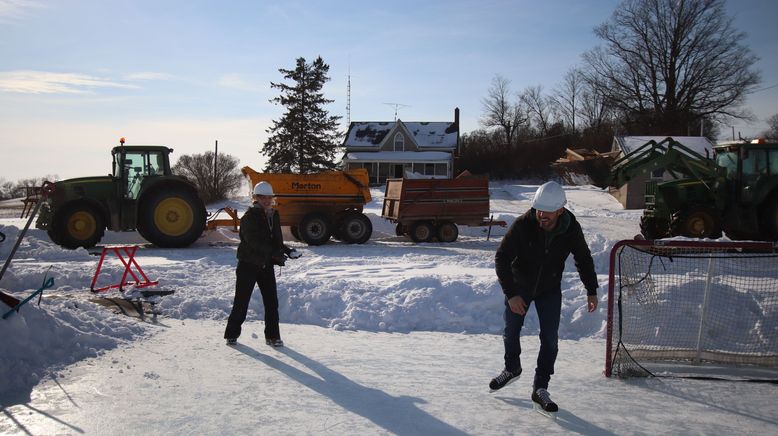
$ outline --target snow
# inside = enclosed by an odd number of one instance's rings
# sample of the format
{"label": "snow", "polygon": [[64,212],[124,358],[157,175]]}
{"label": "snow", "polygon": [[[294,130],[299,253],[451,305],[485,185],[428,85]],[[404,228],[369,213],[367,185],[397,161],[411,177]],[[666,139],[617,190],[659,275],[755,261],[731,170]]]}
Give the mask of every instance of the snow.
{"label": "snow", "polygon": [[[40,307],[31,303],[0,323],[0,405],[0,434],[524,434],[633,434],[638,433],[775,434],[778,429],[777,387],[771,384],[671,379],[608,379],[603,376],[609,251],[617,241],[637,234],[640,211],[625,210],[607,192],[591,186],[566,186],[569,208],[579,219],[591,248],[600,283],[600,306],[593,315],[585,311],[585,291],[569,258],[564,274],[560,353],[549,391],[562,409],[556,422],[533,412],[529,397],[537,346],[537,321],[533,308],[528,314],[522,341],[525,373],[519,381],[493,394],[486,385],[502,369],[502,294],[495,278],[493,256],[505,228],[494,227],[488,241],[485,227],[461,227],[458,242],[415,244],[394,234],[394,225],[380,218],[383,194],[378,188],[365,211],[375,228],[371,240],[361,246],[332,242],[316,248],[289,241],[304,256],[277,270],[282,335],[287,346],[276,350],[263,344],[262,302],[256,291],[238,347],[225,347],[222,334],[233,296],[236,235],[225,229],[211,232],[187,249],[140,248],[136,259],[149,278],[176,292],[157,301],[158,317],[143,319],[113,291],[101,297],[88,291],[98,259],[94,250],[64,250],[50,242],[45,232],[33,228],[28,233],[0,285],[1,289],[21,299],[38,289],[46,273],[56,281],[53,288],[45,291]],[[511,221],[528,209],[537,184],[492,183],[491,208],[495,220]],[[0,259],[6,259],[26,220],[0,217],[0,228],[9,238],[0,245]],[[122,268],[119,260],[109,260],[97,285],[118,282]],[[103,244],[144,243],[135,233],[107,233]]]}
{"label": "snow", "polygon": [[394,122],[352,122],[346,139],[344,143],[346,147],[365,147],[376,148],[386,141],[387,136],[400,125],[412,136],[415,143],[419,148],[452,149],[456,148],[458,135],[458,131],[451,122],[411,122],[398,121]]}

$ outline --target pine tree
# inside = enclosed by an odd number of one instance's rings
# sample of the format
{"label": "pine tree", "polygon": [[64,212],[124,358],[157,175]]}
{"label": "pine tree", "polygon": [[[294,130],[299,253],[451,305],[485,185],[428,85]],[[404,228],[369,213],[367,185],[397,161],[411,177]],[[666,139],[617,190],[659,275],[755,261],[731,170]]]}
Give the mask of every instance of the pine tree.
{"label": "pine tree", "polygon": [[329,79],[327,75],[329,67],[319,56],[312,64],[307,64],[305,58],[301,57],[296,60],[295,70],[279,69],[285,79],[294,81],[292,85],[284,83],[271,83],[271,88],[280,89],[280,95],[269,102],[280,104],[286,107],[286,111],[280,120],[274,120],[272,126],[266,130],[270,135],[260,152],[269,157],[265,172],[292,172],[307,173],[335,169],[334,159],[338,146],[339,134],[337,130],[340,116],[330,116],[323,106],[334,101],[325,99],[321,89]]}

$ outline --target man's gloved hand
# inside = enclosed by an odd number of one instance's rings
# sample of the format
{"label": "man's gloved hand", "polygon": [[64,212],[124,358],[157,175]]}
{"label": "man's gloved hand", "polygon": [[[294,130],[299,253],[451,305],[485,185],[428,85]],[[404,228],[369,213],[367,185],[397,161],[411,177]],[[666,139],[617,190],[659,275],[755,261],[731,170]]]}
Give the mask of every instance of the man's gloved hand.
{"label": "man's gloved hand", "polygon": [[302,255],[302,253],[298,252],[296,249],[292,248],[286,254],[288,258],[293,259],[297,259],[301,257]]}

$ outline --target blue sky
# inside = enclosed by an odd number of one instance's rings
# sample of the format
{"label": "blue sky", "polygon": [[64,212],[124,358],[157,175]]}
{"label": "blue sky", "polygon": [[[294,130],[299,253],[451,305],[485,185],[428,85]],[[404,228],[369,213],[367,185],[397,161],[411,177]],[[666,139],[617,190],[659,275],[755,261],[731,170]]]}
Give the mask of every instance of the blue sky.
{"label": "blue sky", "polygon": [[[401,119],[409,121],[452,121],[455,106],[460,108],[463,133],[477,128],[484,97],[495,73],[510,79],[515,92],[536,84],[552,90],[567,70],[580,63],[580,55],[598,43],[591,29],[609,18],[618,0],[579,1],[569,0],[528,1],[476,0],[370,2],[366,1],[232,1],[0,0],[0,148],[3,163],[1,177],[8,180],[52,174],[67,177],[108,173],[110,148],[124,135],[128,144],[165,144],[175,149],[175,155],[207,152],[218,139],[220,151],[238,157],[242,164],[261,170],[264,158],[257,152],[267,136],[265,130],[284,110],[267,101],[276,95],[269,82],[282,80],[278,68],[292,68],[300,55],[310,61],[319,55],[332,67],[324,95],[336,101],[328,108],[333,115],[341,115],[346,128],[347,78],[351,76],[351,121],[393,120],[396,106]],[[767,128],[763,120],[778,111],[778,34],[772,21],[778,14],[778,1],[744,0],[728,3],[737,27],[748,33],[747,42],[758,56],[765,89],[749,97],[748,105],[761,120],[753,125],[737,122],[734,130],[750,136]],[[722,126],[722,132],[731,136],[731,126]]]}

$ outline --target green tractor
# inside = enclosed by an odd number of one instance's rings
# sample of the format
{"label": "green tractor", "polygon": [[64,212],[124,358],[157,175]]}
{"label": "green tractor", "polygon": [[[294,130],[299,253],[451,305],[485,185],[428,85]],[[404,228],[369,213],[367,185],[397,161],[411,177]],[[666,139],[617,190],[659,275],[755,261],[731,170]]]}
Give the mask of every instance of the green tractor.
{"label": "green tractor", "polygon": [[713,158],[701,155],[669,137],[658,143],[651,141],[614,162],[611,172],[611,186],[621,186],[633,177],[660,169],[667,171],[674,179],[667,181],[650,180],[646,183],[645,208],[640,224],[641,233],[648,239],[676,236],[704,238],[719,238],[724,231],[731,239],[778,241],[778,143],[761,140],[723,143],[715,146]]}
{"label": "green tractor", "polygon": [[185,179],[172,174],[169,162],[169,155],[173,150],[164,146],[136,145],[124,145],[123,137],[120,146],[112,148],[113,166],[112,175],[70,179],[56,182],[54,191],[42,205],[36,226],[47,231],[52,241],[66,248],[89,247],[95,246],[102,238],[106,229],[114,231],[138,231],[143,238],[160,247],[183,247],[192,244],[202,233],[205,227],[206,211],[195,187]]}

